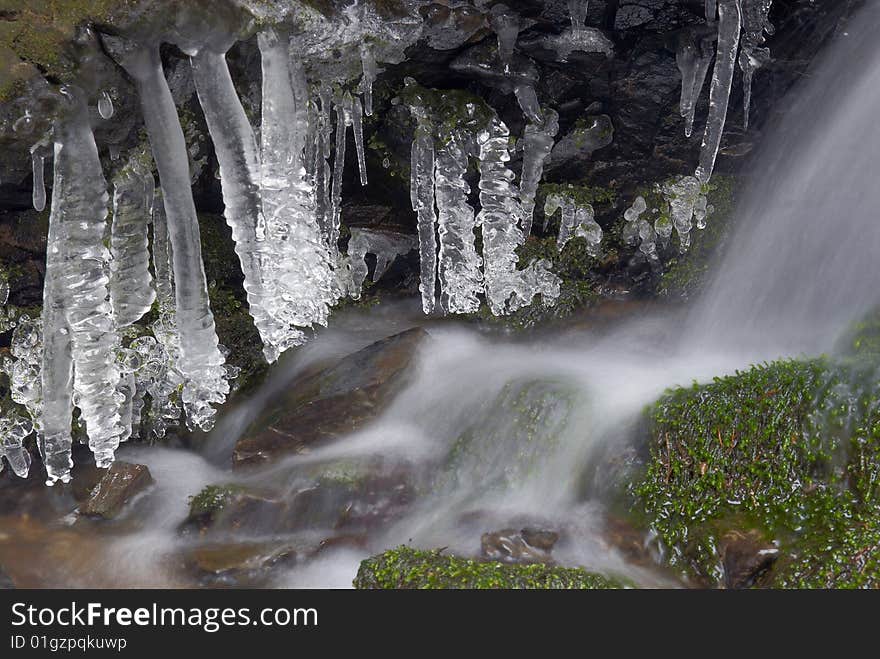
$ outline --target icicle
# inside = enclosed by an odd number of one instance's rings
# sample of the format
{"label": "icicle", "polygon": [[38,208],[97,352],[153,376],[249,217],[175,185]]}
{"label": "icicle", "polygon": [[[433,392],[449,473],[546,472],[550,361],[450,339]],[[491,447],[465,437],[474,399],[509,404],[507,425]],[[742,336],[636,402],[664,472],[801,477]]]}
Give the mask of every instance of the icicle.
{"label": "icicle", "polygon": [[531,303],[535,295],[541,294],[545,303],[552,303],[559,294],[560,280],[548,270],[549,264],[546,260],[533,261],[525,270],[517,270],[518,257],[515,250],[525,239],[518,226],[522,208],[517,202],[518,191],[513,185],[514,174],[506,165],[510,158],[508,149],[509,129],[498,118],[492,118],[489,127],[478,134],[480,182],[479,180],[481,210],[477,220],[482,229],[484,276],[487,302],[493,315],[505,315]]}
{"label": "icicle", "polygon": [[[308,89],[304,74],[296,61],[291,62],[289,45],[271,30],[258,34],[263,76],[261,130],[261,204],[266,223],[266,239],[274,246],[275,258],[268,264],[265,276],[272,279],[278,288],[280,319],[297,328],[310,328],[315,324],[326,325],[330,306],[339,297],[329,255],[316,218],[316,191],[304,164],[306,138],[308,133]],[[305,332],[301,331],[288,344],[280,347],[282,351],[307,339]],[[338,237],[338,221],[335,230]]]}
{"label": "icicle", "polygon": [[361,85],[364,97],[364,114],[369,117],[373,115],[373,84],[378,75],[379,71],[376,61],[371,48],[367,43],[361,45],[360,51],[363,73],[362,81]]}
{"label": "icicle", "polygon": [[32,161],[33,183],[32,201],[34,209],[39,212],[44,211],[46,204],[46,192],[44,180],[44,156],[35,149],[31,155]]}
{"label": "icicle", "polygon": [[101,92],[97,105],[98,112],[101,118],[107,120],[111,118],[114,114],[115,110],[109,93],[106,90]]}
{"label": "icicle", "polygon": [[712,57],[711,49],[705,43],[695,44],[692,38],[693,34],[689,33],[683,36],[676,55],[676,61],[682,76],[682,84],[680,104],[680,115],[685,118],[685,137],[691,137],[692,133],[697,103],[704,85]]}
{"label": "icicle", "polygon": [[712,174],[720,145],[725,123],[739,42],[741,23],[739,0],[720,0],[718,8],[719,19],[718,24],[718,39],[717,52],[710,93],[709,114],[701,148],[700,163],[695,175],[701,183],[708,183]]}
{"label": "icicle", "polygon": [[560,252],[572,237],[584,237],[587,243],[587,250],[590,256],[597,257],[600,252],[600,248],[603,232],[601,228],[595,220],[595,212],[591,204],[578,205],[573,198],[564,193],[552,193],[547,196],[544,209],[546,222],[557,210],[561,209],[561,219],[559,232],[557,238],[557,248]]}
{"label": "icicle", "polygon": [[136,154],[130,163],[114,180],[113,207],[113,218],[111,227],[110,248],[112,259],[110,263],[110,301],[117,327],[125,327],[139,320],[150,308],[155,297],[149,270],[148,231],[149,215],[145,196],[144,175],[135,159],[141,154]]}
{"label": "icicle", "polygon": [[532,121],[526,126],[523,141],[523,158],[519,198],[522,208],[522,230],[525,237],[530,236],[533,220],[536,192],[543,174],[544,164],[554,145],[554,139],[558,131],[558,115],[553,109],[547,109],[542,112],[543,118],[539,121]]}
{"label": "icicle", "polygon": [[650,261],[654,262],[658,261],[658,255],[656,249],[656,234],[654,229],[647,220],[641,219],[638,223],[638,234],[641,240],[639,249]]}
{"label": "icicle", "polygon": [[714,22],[717,12],[716,8],[716,4],[717,0],[705,0],[705,17],[708,22]]}
{"label": "icicle", "polygon": [[316,212],[320,229],[331,253],[336,253],[336,245],[330,241],[332,222],[332,205],[330,195],[330,187],[331,179],[329,159],[331,152],[331,144],[333,128],[330,116],[331,103],[329,90],[325,86],[319,90],[319,106],[317,117],[315,158]]}
{"label": "icicle", "polygon": [[180,339],[177,326],[172,256],[164,205],[159,191],[152,215],[153,236],[152,242],[158,313],[158,317],[151,327],[155,340],[152,344],[138,339],[132,341],[131,348],[139,352],[154,371],[147,386],[151,399],[150,419],[153,433],[158,437],[163,437],[168,425],[177,421],[182,413],[178,392],[185,380],[178,370],[180,355]]}
{"label": "icicle", "polygon": [[410,110],[417,122],[415,134],[411,149],[410,186],[410,195],[412,208],[417,214],[420,260],[420,289],[424,314],[432,314],[435,307],[435,297],[437,262],[436,221],[434,183],[435,157],[432,125],[425,109],[418,105],[411,105]]}
{"label": "icicle", "polygon": [[572,29],[575,30],[581,29],[585,27],[588,10],[588,0],[568,0],[568,4]]}
{"label": "icicle", "polygon": [[498,48],[498,54],[505,71],[509,70],[520,28],[520,16],[504,4],[497,4],[491,7],[489,19],[490,27],[497,34]]}
{"label": "icicle", "polygon": [[435,190],[438,213],[439,252],[438,269],[441,291],[441,306],[447,313],[473,313],[479,309],[478,294],[483,290],[483,278],[480,270],[482,260],[476,251],[474,243],[475,218],[473,209],[468,202],[469,187],[465,180],[470,150],[468,134],[461,130],[451,130],[435,155]]}
{"label": "icicle", "polygon": [[[5,447],[6,455],[14,472],[23,478],[28,472],[23,461],[29,461],[29,457],[18,453],[18,437],[23,442],[35,429],[39,434],[40,444],[42,448],[42,407],[43,403],[41,367],[43,359],[42,322],[40,318],[33,320],[26,314],[22,314],[18,319],[12,335],[11,346],[12,359],[7,358],[3,362],[3,368],[9,376],[10,396],[13,401],[24,406],[30,418],[30,422],[16,421],[13,416],[8,418],[15,423],[8,428],[8,434],[0,440]],[[66,462],[62,465],[60,459],[55,459],[51,465],[69,469]],[[0,446],[0,455],[4,447]]]}
{"label": "icicle", "polygon": [[576,215],[576,226],[574,234],[577,237],[583,237],[587,244],[587,253],[595,259],[601,254],[601,243],[603,235],[603,231],[601,227],[595,220],[595,213],[592,205],[588,205],[578,209]]}
{"label": "icicle", "polygon": [[237,255],[242,269],[249,310],[263,342],[263,353],[270,363],[276,359],[282,346],[289,345],[300,333],[290,329],[286,323],[276,320],[278,301],[273,280],[264,273],[264,264],[270,264],[274,257],[274,243],[265,240],[266,227],[262,210],[260,190],[260,158],[256,138],[233,85],[224,54],[205,50],[190,59],[197,92],[218,159],[224,203],[224,216],[231,229]]}
{"label": "icicle", "polygon": [[186,379],[181,397],[188,414],[188,421],[204,430],[212,428],[215,411],[211,405],[223,403],[229,390],[212,315],[210,311],[199,236],[199,228],[191,188],[186,145],[174,102],[163,72],[158,47],[154,45],[133,53],[124,64],[136,82],[142,106],[142,110],[163,190],[163,200],[172,250],[176,303],[176,318],[180,341],[179,369]]}
{"label": "icicle", "polygon": [[765,42],[764,33],[773,34],[774,29],[769,20],[769,13],[773,0],[745,0],[742,4],[742,42],[739,57],[739,64],[743,74],[744,120],[744,129],[748,131],[751,101],[751,87],[755,72],[770,61],[770,50],[759,46]]}
{"label": "icicle", "polygon": [[342,183],[345,159],[347,126],[351,125],[351,94],[347,94],[335,103],[335,110],[337,118],[335,138],[336,138],[335,147],[331,205],[332,213],[329,236],[331,252],[335,253],[340,230],[341,216]]}
{"label": "icicle", "polygon": [[361,185],[366,186],[368,182],[365,158],[362,111],[361,102],[358,97],[354,97],[352,101],[352,125],[357,155]]}

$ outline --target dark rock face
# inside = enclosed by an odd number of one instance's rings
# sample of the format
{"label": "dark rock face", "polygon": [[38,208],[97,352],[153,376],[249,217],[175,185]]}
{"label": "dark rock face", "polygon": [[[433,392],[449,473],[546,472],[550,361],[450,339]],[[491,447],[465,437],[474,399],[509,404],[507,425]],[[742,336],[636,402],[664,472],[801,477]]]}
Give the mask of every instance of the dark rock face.
{"label": "dark rock face", "polygon": [[144,465],[127,463],[122,461],[116,461],[107,470],[92,492],[89,498],[80,508],[80,513],[84,515],[101,517],[107,519],[112,519],[120,513],[125,504],[152,484],[153,480],[148,468]]}
{"label": "dark rock face", "polygon": [[405,372],[428,335],[422,328],[415,328],[376,343],[296,382],[252,427],[236,444],[232,462],[237,466],[271,461],[284,454],[297,453],[358,429],[378,415],[403,383]]}

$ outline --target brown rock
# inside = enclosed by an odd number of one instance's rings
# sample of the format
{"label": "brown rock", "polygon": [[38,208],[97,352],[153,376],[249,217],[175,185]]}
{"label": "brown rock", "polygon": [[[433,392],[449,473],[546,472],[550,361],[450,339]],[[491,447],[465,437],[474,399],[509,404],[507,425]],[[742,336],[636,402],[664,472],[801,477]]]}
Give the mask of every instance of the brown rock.
{"label": "brown rock", "polygon": [[112,464],[92,491],[90,496],[80,508],[80,513],[84,515],[101,517],[107,519],[111,519],[117,516],[127,502],[154,482],[148,468],[144,465],[116,461]]}
{"label": "brown rock", "polygon": [[237,443],[233,453],[233,465],[238,466],[272,461],[281,455],[301,452],[358,429],[379,415],[402,385],[406,373],[427,333],[420,328],[414,328],[373,344],[340,360],[333,365],[300,379],[259,418]]}
{"label": "brown rock", "polygon": [[199,572],[214,575],[220,575],[225,573],[255,571],[263,570],[281,563],[293,563],[296,559],[296,550],[291,546],[286,544],[268,543],[249,543],[235,543],[215,544],[198,547],[191,552],[187,558],[187,562]]}
{"label": "brown rock", "polygon": [[[497,532],[486,533],[481,536],[481,556],[488,559],[512,563],[552,563],[550,552],[558,539],[558,534],[551,531],[528,529],[517,531],[513,529],[503,529]],[[533,545],[529,540],[536,542],[541,546]]]}

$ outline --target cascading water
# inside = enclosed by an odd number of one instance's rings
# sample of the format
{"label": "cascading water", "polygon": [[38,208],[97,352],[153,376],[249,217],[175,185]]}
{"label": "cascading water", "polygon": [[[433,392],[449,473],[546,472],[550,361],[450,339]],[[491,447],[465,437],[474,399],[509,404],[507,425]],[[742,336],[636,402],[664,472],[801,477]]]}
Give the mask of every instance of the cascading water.
{"label": "cascading water", "polygon": [[[566,537],[554,555],[559,561],[626,573],[642,584],[665,583],[661,577],[632,566],[601,542],[606,517],[599,499],[584,498],[581,484],[599,446],[624,443],[642,408],[670,385],[719,375],[767,356],[829,349],[839,328],[880,300],[871,262],[880,245],[872,211],[880,200],[872,182],[880,136],[871,115],[880,87],[880,51],[870,42],[880,17],[876,6],[863,12],[850,35],[819,71],[755,164],[754,181],[740,212],[742,220],[705,298],[686,319],[653,314],[610,329],[576,330],[517,343],[483,339],[471,329],[425,321],[414,306],[349,311],[293,360],[279,363],[279,376],[227,418],[202,455],[178,450],[122,446],[122,456],[151,466],[159,484],[140,508],[135,527],[94,550],[106,563],[94,566],[84,584],[188,585],[168,559],[200,542],[177,534],[186,498],[212,482],[308,491],[315,468],[379,460],[414,466],[426,491],[406,513],[352,549],[328,549],[316,560],[274,573],[273,585],[347,585],[364,556],[403,542],[475,554],[482,532],[533,519],[565,530]],[[65,250],[88,244],[104,259],[100,236],[89,234],[68,246],[60,238],[70,168],[64,144],[83,143],[95,190],[89,211],[103,212],[93,139],[83,118],[59,131],[43,326],[60,329],[46,336],[38,323],[20,321],[12,346],[23,373],[42,349],[42,381],[19,377],[13,394],[37,418],[51,479],[65,480],[70,466],[70,419],[75,378],[105,381],[129,431],[144,391],[153,399],[160,430],[188,404],[203,427],[211,424],[210,403],[221,403],[227,388],[207,296],[184,148],[156,48],[149,48],[130,66],[139,86],[164,193],[149,214],[158,315],[151,340],[127,348],[140,354],[162,353],[166,371],[144,375],[141,368],[101,363],[88,372],[88,327],[64,331],[72,313],[62,302]],[[290,201],[317,267],[323,294],[313,303],[292,293],[287,301],[309,308],[284,328],[322,323],[329,302],[327,278],[341,209],[342,162],[347,126],[361,130],[361,101],[347,92],[337,95],[334,115],[326,88],[313,100],[290,80],[300,78],[285,46],[263,36],[266,81],[279,87],[267,95],[288,108],[289,125],[279,127],[265,107],[260,155],[218,52],[192,55],[200,95],[221,82],[227,103],[202,98],[221,162],[223,190],[241,261],[257,291],[260,222],[287,221],[279,209]],[[497,314],[540,293],[553,298],[556,277],[540,268],[516,270],[514,250],[527,232],[542,143],[518,190],[512,183],[508,129],[495,115],[478,131],[457,127],[436,140],[437,121],[415,103],[417,128],[412,148],[412,206],[418,212],[424,312],[434,309],[435,275],[441,282],[441,305],[450,311],[475,311],[483,292]],[[294,454],[273,465],[232,473],[223,468],[230,444],[294,376],[421,322],[429,325],[431,344],[419,354],[407,386],[373,424],[307,454]],[[682,243],[706,206],[700,187],[714,167],[739,40],[739,2],[720,0],[718,19],[721,35],[700,175],[673,180],[662,190],[672,208],[672,225],[655,225],[642,196],[626,212],[625,238],[642,237],[642,252],[656,260],[656,242],[677,229]],[[119,214],[120,227],[109,251],[133,249],[140,293],[123,317],[142,313],[151,298],[143,256],[148,213]],[[416,245],[413,238],[393,245],[362,230],[352,232],[351,271],[359,281],[367,275],[365,253],[377,255],[377,267]],[[591,212],[557,199],[569,234],[584,235],[593,248],[602,241]],[[13,470],[26,471],[19,428],[4,428],[3,450]],[[302,533],[266,526],[259,540],[309,542],[334,529],[309,529]],[[464,179],[469,156],[479,161],[480,214],[470,204]],[[374,79],[376,60],[370,51],[357,52],[365,95]],[[599,38],[584,27],[586,3],[572,2],[572,35]],[[498,30],[505,61],[513,57],[516,40],[507,20]],[[112,452],[122,433],[114,424],[98,452]],[[336,116],[336,172],[330,177],[331,120]],[[523,107],[535,130],[542,118],[527,101]],[[96,304],[109,307],[118,297],[111,288]],[[356,138],[359,166],[364,164],[362,137]],[[273,144],[270,127],[289,133]],[[258,200],[273,217],[259,218]],[[90,418],[101,419],[105,410],[89,409]],[[473,241],[481,229],[482,257]],[[273,173],[286,179],[267,187]],[[543,138],[556,132],[549,120]]]}

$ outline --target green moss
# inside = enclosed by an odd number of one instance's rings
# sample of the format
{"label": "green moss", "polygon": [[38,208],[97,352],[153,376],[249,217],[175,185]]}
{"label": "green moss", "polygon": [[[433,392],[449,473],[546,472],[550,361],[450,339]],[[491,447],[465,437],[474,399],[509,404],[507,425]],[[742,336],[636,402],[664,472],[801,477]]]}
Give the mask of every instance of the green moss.
{"label": "green moss", "polygon": [[400,90],[399,97],[405,105],[426,107],[434,119],[436,139],[442,144],[449,140],[455,130],[465,130],[475,132],[487,126],[495,116],[495,112],[481,97],[460,89],[441,90],[425,88],[417,84],[411,84]]}
{"label": "green moss", "polygon": [[242,490],[236,486],[228,486],[208,485],[197,494],[189,498],[189,517],[191,520],[202,519],[211,519],[223,510],[226,505]]}
{"label": "green moss", "polygon": [[595,205],[604,205],[611,206],[616,202],[617,192],[611,188],[571,183],[541,183],[535,198],[539,207],[543,207],[543,203],[547,196],[554,194],[560,194],[570,197],[578,206]]}
{"label": "green moss", "polygon": [[873,571],[864,567],[880,530],[880,403],[880,370],[874,362],[834,361],[822,358],[804,361],[781,361],[763,365],[705,384],[671,390],[649,409],[649,461],[644,477],[633,487],[637,512],[669,549],[670,564],[700,579],[717,579],[719,561],[717,539],[727,530],[757,529],[777,542],[783,557],[766,580],[769,585],[814,587],[880,584],[877,559],[871,556]]}
{"label": "green moss", "polygon": [[607,577],[578,568],[564,568],[544,564],[512,565],[495,562],[485,562],[445,555],[438,551],[424,551],[403,546],[362,561],[353,584],[357,589],[609,589],[630,587],[628,583],[622,580]]}

